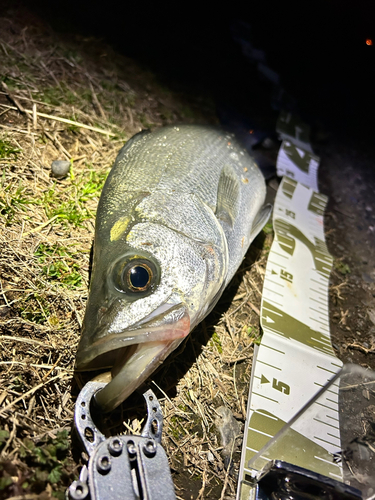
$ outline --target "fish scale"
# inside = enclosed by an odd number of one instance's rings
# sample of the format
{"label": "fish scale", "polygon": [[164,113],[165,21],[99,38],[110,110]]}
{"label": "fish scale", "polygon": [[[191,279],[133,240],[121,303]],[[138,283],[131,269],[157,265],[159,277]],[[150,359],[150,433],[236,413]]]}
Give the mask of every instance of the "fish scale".
{"label": "fish scale", "polygon": [[[116,198],[116,191],[120,194],[124,186],[131,186],[132,190],[151,191],[156,187],[160,189],[175,190],[182,192],[194,192],[212,206],[216,206],[217,191],[212,189],[212,184],[218,184],[220,173],[225,163],[231,160],[228,154],[228,149],[234,148],[231,143],[228,147],[228,142],[233,142],[233,137],[227,134],[218,135],[215,129],[205,128],[205,141],[201,137],[202,128],[193,126],[183,126],[166,128],[139,138],[140,143],[132,146],[129,153],[124,152],[124,160],[120,157],[118,161],[119,168],[110,181],[114,190],[112,194]],[[243,166],[232,161],[234,168],[240,170]],[[244,166],[248,166],[250,157],[247,157]],[[126,169],[120,168],[126,159]],[[145,146],[145,151],[140,150],[141,146]],[[189,135],[181,140],[181,135]],[[164,138],[168,132],[168,140]]]}

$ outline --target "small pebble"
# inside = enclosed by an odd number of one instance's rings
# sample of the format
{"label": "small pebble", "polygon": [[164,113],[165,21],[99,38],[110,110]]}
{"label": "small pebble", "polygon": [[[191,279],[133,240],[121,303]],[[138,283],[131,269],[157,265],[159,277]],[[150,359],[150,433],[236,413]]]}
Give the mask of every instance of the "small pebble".
{"label": "small pebble", "polygon": [[0,306],[0,317],[6,317],[11,311],[12,310],[8,307],[4,305],[2,306]]}
{"label": "small pebble", "polygon": [[63,178],[69,173],[70,167],[70,162],[66,160],[57,160],[52,162],[51,167],[52,176],[59,179]]}
{"label": "small pebble", "polygon": [[[225,457],[229,457],[232,455],[235,442],[240,433],[240,428],[238,423],[234,417],[230,409],[224,406],[221,406],[215,410],[218,415],[215,420],[215,426],[219,431],[221,435],[221,439],[223,447],[222,453]],[[228,464],[229,467],[229,461]]]}

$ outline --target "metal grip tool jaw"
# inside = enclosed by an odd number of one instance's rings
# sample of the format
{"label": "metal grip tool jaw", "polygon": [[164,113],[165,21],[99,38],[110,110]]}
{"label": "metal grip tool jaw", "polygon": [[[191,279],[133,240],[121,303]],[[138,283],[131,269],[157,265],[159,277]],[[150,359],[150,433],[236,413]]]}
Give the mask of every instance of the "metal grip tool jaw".
{"label": "metal grip tool jaw", "polygon": [[96,426],[91,416],[90,407],[97,392],[98,392],[108,384],[101,382],[89,381],[83,388],[79,394],[75,406],[74,423],[79,437],[84,449],[89,456],[91,456],[96,447],[103,441],[106,439],[103,433]]}
{"label": "metal grip tool jaw", "polygon": [[80,439],[85,450],[89,456],[88,466],[82,469],[79,480],[73,482],[67,492],[67,499],[74,500],[118,500],[122,499],[131,500],[156,500],[162,498],[166,500],[175,500],[175,493],[167,457],[161,443],[163,420],[160,404],[151,390],[146,391],[143,395],[146,401],[148,417],[140,436],[124,435],[113,436],[108,438],[97,428],[91,416],[90,409],[94,395],[104,387],[106,383],[94,382],[89,382],[84,387],[78,397],[75,410],[75,425]]}

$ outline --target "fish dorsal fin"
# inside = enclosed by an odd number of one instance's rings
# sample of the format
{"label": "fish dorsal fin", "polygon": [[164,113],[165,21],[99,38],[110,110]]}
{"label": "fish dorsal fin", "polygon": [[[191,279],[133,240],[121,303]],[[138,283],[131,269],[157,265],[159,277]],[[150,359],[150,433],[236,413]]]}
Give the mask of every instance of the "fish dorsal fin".
{"label": "fish dorsal fin", "polygon": [[255,218],[252,225],[251,232],[250,241],[253,241],[254,239],[259,233],[263,228],[268,221],[272,211],[272,205],[270,204],[266,204],[260,209]]}
{"label": "fish dorsal fin", "polygon": [[218,187],[216,212],[216,216],[219,220],[227,223],[232,227],[239,211],[239,202],[240,186],[238,177],[231,166],[225,165],[221,172]]}

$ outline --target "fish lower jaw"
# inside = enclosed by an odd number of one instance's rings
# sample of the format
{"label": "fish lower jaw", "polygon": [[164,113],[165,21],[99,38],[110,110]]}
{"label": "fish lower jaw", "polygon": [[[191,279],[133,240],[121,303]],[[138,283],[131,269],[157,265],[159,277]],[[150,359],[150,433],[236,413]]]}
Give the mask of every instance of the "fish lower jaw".
{"label": "fish lower jaw", "polygon": [[114,409],[126,399],[149,377],[181,340],[165,342],[153,342],[137,345],[135,350],[129,358],[121,365],[120,359],[111,372],[107,372],[95,378],[108,383],[101,391],[96,394],[96,402],[103,412],[109,412]]}

